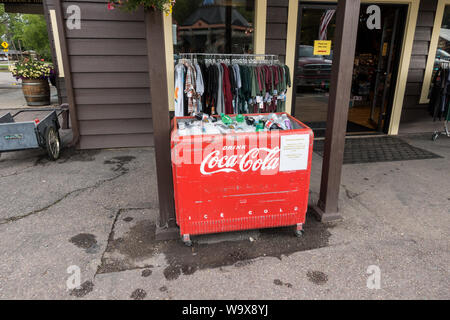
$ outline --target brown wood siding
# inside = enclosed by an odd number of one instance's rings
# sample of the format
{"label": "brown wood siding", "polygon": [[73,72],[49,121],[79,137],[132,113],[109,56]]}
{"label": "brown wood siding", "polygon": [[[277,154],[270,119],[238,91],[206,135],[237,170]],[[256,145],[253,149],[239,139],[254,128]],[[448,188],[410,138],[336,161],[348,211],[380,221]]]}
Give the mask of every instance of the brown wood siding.
{"label": "brown wood siding", "polygon": [[70,55],[70,61],[73,73],[85,72],[88,73],[96,72],[100,73],[105,72],[146,72],[148,63],[146,56],[134,56],[130,58],[129,56],[104,56],[78,55],[74,56]]}
{"label": "brown wood siding", "polygon": [[[104,105],[102,104],[91,105],[87,104],[83,104],[78,107],[78,117],[80,121],[85,120],[97,119],[98,120],[106,120],[129,119],[146,119],[151,118],[151,109],[150,104],[134,104],[130,105],[124,104],[117,104],[113,105],[109,104]],[[124,109],[128,109],[126,113],[123,112]]]}
{"label": "brown wood siding", "polygon": [[279,55],[280,61],[285,62],[286,52],[287,27],[288,15],[288,0],[268,0],[267,3],[266,34],[266,38],[265,49],[266,54],[275,54]]}
{"label": "brown wood siding", "polygon": [[149,128],[153,128],[151,119],[125,119],[115,120],[110,119],[106,120],[97,120],[79,121],[80,125],[80,131],[84,133],[84,135],[103,135],[126,134],[137,134],[148,133]]}
{"label": "brown wood siding", "polygon": [[[93,88],[148,88],[149,86],[148,73],[130,73],[132,72],[124,73],[113,72],[105,73],[90,73],[75,73],[73,77],[74,87],[75,89],[86,88],[84,89]],[[128,81],[122,81],[125,77]]]}
{"label": "brown wood siding", "polygon": [[131,147],[154,146],[153,134],[119,134],[115,135],[97,135],[83,136],[83,139],[80,139],[79,149],[89,149],[110,148]]}
{"label": "brown wood siding", "polygon": [[[77,105],[86,104],[142,104],[142,103],[146,104],[150,103],[150,96],[149,91],[146,87],[145,89],[139,88],[126,88],[118,89],[114,88],[102,89],[96,89],[90,88],[88,89],[74,89],[75,93]],[[126,114],[126,108],[122,111]]]}
{"label": "brown wood siding", "polygon": [[422,86],[424,78],[425,70],[428,57],[428,52],[432,34],[434,22],[435,13],[437,6],[437,0],[422,0],[420,4],[418,19],[415,34],[411,59],[407,81],[405,96],[403,105],[401,121],[410,121],[417,117],[423,117],[426,112],[418,112],[417,110],[421,109],[422,111],[427,109],[428,105],[424,104],[419,104]]}
{"label": "brown wood siding", "polygon": [[84,0],[66,1],[62,0],[62,4],[65,21],[67,21],[67,7],[71,5],[78,5],[81,10],[81,29],[70,30],[65,26],[67,44],[71,69],[72,79],[80,133],[79,148],[84,149],[119,147],[130,147],[153,146],[153,130],[150,97],[146,40],[144,16],[143,10],[133,13],[128,13],[117,9],[113,10],[107,10],[107,0]]}
{"label": "brown wood siding", "polygon": [[104,56],[119,56],[123,55],[132,56],[145,56],[147,52],[145,44],[145,39],[121,39],[119,44],[108,39],[67,39],[68,47],[70,51],[72,56],[83,55],[89,50],[89,54],[93,56],[97,55]]}

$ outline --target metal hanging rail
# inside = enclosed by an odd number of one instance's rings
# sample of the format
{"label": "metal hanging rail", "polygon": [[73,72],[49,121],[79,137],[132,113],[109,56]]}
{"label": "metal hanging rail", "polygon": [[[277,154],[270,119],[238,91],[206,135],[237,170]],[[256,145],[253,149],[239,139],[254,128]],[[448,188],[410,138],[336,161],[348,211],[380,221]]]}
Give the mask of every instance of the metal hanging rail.
{"label": "metal hanging rail", "polygon": [[[223,58],[231,60],[230,61],[231,64],[233,60],[245,60],[254,59],[255,62],[261,62],[278,63],[279,59],[278,55],[270,54],[228,54],[206,53],[179,53],[180,59],[190,59],[192,60],[197,58],[197,56],[206,57],[213,59],[219,59]],[[265,58],[261,60],[257,60],[257,58]]]}

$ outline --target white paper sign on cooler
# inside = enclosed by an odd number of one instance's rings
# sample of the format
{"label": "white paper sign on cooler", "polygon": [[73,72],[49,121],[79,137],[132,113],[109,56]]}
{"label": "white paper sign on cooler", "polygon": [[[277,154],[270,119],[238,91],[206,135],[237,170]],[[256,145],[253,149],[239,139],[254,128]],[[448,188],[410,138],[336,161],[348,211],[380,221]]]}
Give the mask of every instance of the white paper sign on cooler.
{"label": "white paper sign on cooler", "polygon": [[309,156],[310,134],[300,134],[298,135],[285,135],[281,136],[280,149],[280,166],[279,171],[285,171],[306,170],[307,168]]}

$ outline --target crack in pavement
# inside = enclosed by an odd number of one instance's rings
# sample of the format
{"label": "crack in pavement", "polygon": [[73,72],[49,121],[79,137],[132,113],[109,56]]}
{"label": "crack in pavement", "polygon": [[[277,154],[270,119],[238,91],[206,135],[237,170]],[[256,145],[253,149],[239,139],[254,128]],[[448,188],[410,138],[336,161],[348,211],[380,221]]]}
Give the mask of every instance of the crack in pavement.
{"label": "crack in pavement", "polygon": [[77,189],[67,193],[60,198],[56,200],[52,203],[42,208],[29,212],[25,214],[5,219],[0,220],[0,225],[8,224],[25,218],[45,211],[59,203],[70,196],[77,193],[80,194],[87,190],[99,187],[105,183],[113,181],[121,177],[130,172],[129,170],[121,170],[119,174],[113,177],[99,181],[93,185],[86,187]]}
{"label": "crack in pavement", "polygon": [[95,281],[95,279],[103,262],[104,256],[108,248],[110,241],[113,239],[114,235],[114,231],[116,223],[123,209],[121,208],[119,208],[115,214],[115,217],[110,230],[105,248],[102,254],[100,259],[100,263],[97,267],[97,269],[93,277]]}
{"label": "crack in pavement", "polygon": [[[114,220],[113,222],[110,230],[105,248],[101,256],[100,263],[97,267],[96,273],[94,275],[94,281],[102,265],[104,260],[104,256],[108,249],[109,244],[114,240],[113,238],[115,234],[114,232],[116,223],[117,223],[118,219],[122,213],[123,212],[131,211],[136,210],[146,210],[159,209],[159,207],[142,207],[137,208],[133,207],[128,207],[130,208],[120,208],[116,211]],[[145,267],[137,267],[128,269],[126,270],[144,269],[149,267],[147,266],[143,266]]]}

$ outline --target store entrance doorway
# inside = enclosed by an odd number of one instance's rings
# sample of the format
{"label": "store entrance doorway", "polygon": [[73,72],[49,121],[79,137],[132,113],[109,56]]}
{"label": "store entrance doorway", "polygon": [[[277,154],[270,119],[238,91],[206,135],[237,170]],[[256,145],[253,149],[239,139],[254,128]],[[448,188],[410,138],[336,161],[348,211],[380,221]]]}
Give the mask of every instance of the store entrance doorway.
{"label": "store entrance doorway", "polygon": [[[347,131],[347,135],[353,135],[387,133],[389,125],[401,52],[407,9],[407,5],[379,4],[361,4],[351,95]],[[311,4],[300,2],[296,52],[296,61],[294,87],[296,94],[292,107],[292,114],[313,129],[316,137],[324,137],[326,127],[329,91],[333,58],[333,50],[336,13],[336,5]],[[327,50],[326,45],[331,39],[331,46]]]}

